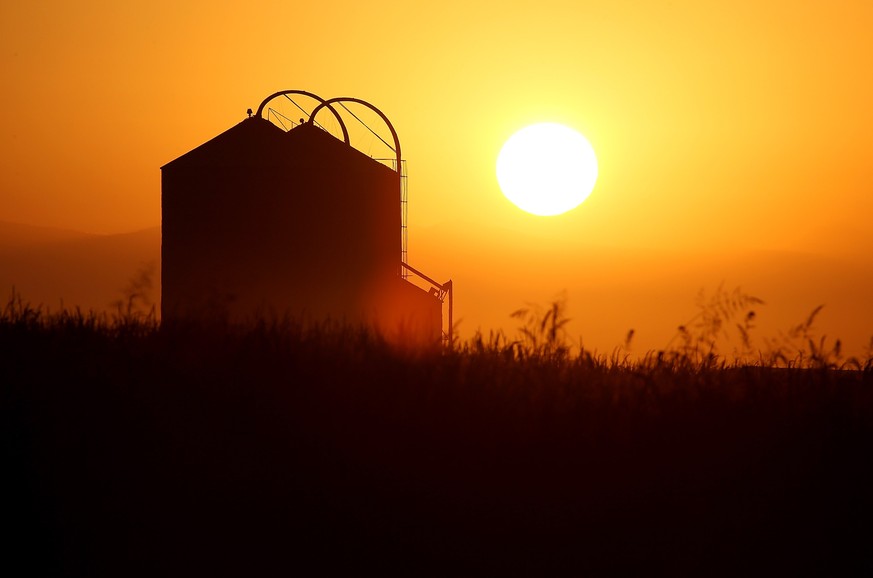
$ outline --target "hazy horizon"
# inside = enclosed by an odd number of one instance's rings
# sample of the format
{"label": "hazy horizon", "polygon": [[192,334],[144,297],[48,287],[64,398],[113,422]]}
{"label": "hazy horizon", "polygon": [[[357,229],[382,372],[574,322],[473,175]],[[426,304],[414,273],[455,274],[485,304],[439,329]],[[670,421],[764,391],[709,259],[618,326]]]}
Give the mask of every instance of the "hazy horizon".
{"label": "hazy horizon", "polygon": [[[815,333],[831,344],[841,338],[846,355],[864,355],[873,336],[873,323],[858,323],[873,316],[863,281],[870,262],[796,251],[749,251],[718,262],[716,253],[605,247],[591,247],[579,252],[590,275],[581,282],[567,284],[559,255],[553,255],[547,243],[531,243],[526,236],[463,247],[469,233],[438,226],[423,228],[419,235],[410,234],[410,263],[416,266],[418,253],[442,255],[429,264],[436,269],[453,267],[456,291],[455,312],[462,340],[470,338],[476,331],[502,330],[508,337],[515,337],[520,323],[509,316],[515,310],[532,305],[546,306],[556,299],[567,299],[567,340],[605,354],[624,344],[628,330],[635,330],[630,352],[637,355],[666,347],[680,324],[686,323],[697,313],[696,300],[701,290],[709,298],[721,287],[728,292],[738,287],[746,293],[763,299],[766,304],[758,308],[753,343],[763,349],[767,339],[776,339],[804,320],[816,306],[824,305],[814,324]],[[160,304],[160,226],[111,235],[89,234],[73,230],[58,230],[22,227],[31,233],[31,242],[16,246],[9,234],[11,223],[0,222],[0,281],[7,298],[12,284],[23,298],[55,310],[60,306],[110,310],[130,279],[146,266],[153,265],[152,303]],[[496,243],[509,243],[525,267],[513,267],[511,261],[491,263],[476,258],[491,251]],[[857,286],[846,286],[830,278],[810,275],[815,270],[827,269]],[[739,337],[731,324],[724,347],[739,346]],[[468,259],[463,267],[453,257],[463,250]],[[635,271],[635,281],[626,271]],[[38,248],[29,253],[23,247]],[[19,283],[9,275],[19,275]]]}

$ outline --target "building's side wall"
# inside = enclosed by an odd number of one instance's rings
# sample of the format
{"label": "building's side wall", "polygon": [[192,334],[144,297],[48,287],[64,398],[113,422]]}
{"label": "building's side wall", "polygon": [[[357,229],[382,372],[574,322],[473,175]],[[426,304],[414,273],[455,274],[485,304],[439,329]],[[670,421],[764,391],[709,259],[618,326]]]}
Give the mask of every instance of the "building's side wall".
{"label": "building's side wall", "polygon": [[254,285],[261,277],[259,253],[251,228],[251,212],[240,192],[261,189],[266,185],[247,172],[236,167],[225,169],[180,168],[163,173],[162,291],[162,314],[165,319],[177,317],[233,317],[250,304]]}
{"label": "building's side wall", "polygon": [[164,168],[162,175],[163,226],[162,267],[162,314],[166,320],[181,317],[228,317],[236,321],[271,313],[362,321],[369,319],[373,287],[383,286],[399,274],[400,244],[399,175],[327,135],[298,133],[278,154],[274,142],[260,155],[251,151],[262,143],[260,136],[251,143],[242,130],[238,139],[225,146],[217,158],[198,156],[195,162],[176,162]]}
{"label": "building's side wall", "polygon": [[277,228],[279,240],[275,249],[285,256],[286,268],[279,273],[284,281],[280,285],[308,286],[322,302],[331,296],[341,301],[331,305],[331,310],[357,314],[362,308],[361,298],[365,288],[381,279],[399,274],[400,248],[400,181],[396,173],[338,141],[317,132],[297,149],[282,174],[288,193],[271,197],[276,213],[284,216]]}

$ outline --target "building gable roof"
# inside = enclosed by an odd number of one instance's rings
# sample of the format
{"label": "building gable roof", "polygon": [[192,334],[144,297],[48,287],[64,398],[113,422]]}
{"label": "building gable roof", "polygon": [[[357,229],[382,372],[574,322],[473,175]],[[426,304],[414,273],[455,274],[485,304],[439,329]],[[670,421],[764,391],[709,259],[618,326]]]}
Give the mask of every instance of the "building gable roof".
{"label": "building gable roof", "polygon": [[347,162],[370,162],[388,171],[392,170],[311,123],[305,123],[286,132],[265,119],[253,117],[248,118],[208,141],[162,166],[161,170],[186,168],[239,167],[283,167],[293,158],[320,159],[331,162],[341,159]]}
{"label": "building gable roof", "polygon": [[263,119],[252,117],[241,122],[206,142],[164,165],[161,169],[198,166],[207,167],[219,165],[242,165],[259,164],[280,150],[285,136],[280,128]]}

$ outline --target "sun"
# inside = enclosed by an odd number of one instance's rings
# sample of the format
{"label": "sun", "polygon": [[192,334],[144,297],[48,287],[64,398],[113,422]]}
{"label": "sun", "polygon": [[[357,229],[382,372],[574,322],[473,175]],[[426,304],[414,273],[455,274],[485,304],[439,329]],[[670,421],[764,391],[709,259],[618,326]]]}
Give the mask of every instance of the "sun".
{"label": "sun", "polygon": [[586,138],[576,131],[558,123],[540,123],[525,127],[514,134],[506,141],[498,155],[496,169],[498,183],[504,195],[519,208],[534,215],[549,216],[561,214],[578,206],[591,194],[598,175],[598,166],[595,152]]}

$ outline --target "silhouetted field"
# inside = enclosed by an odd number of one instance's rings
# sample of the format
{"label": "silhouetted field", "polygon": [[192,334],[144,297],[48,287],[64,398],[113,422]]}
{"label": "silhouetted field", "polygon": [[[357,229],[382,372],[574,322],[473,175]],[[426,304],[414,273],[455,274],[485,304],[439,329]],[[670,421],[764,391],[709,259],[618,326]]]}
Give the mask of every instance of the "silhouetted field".
{"label": "silhouetted field", "polygon": [[544,331],[540,343],[478,338],[447,351],[400,353],[366,331],[326,324],[305,329],[290,322],[262,322],[249,327],[160,327],[150,318],[128,313],[109,318],[70,313],[48,316],[13,303],[0,318],[0,373],[4,455],[6,551],[3,575],[261,575],[387,574],[404,575],[826,574],[873,571],[873,365],[869,360],[849,369],[834,369],[821,357],[788,367],[730,364],[677,349],[636,362],[567,351]]}

